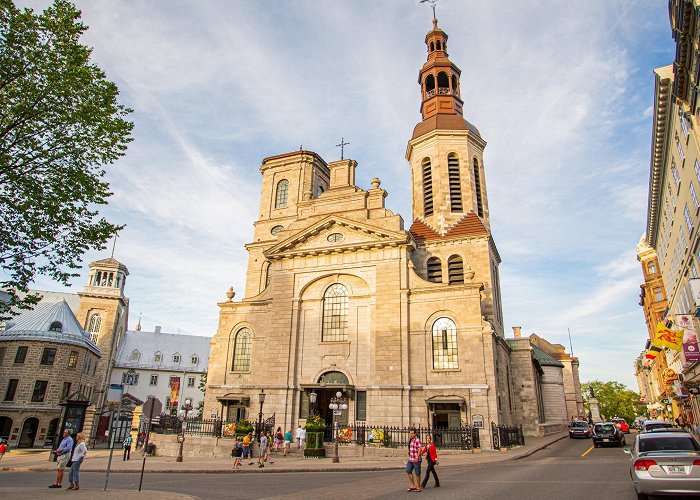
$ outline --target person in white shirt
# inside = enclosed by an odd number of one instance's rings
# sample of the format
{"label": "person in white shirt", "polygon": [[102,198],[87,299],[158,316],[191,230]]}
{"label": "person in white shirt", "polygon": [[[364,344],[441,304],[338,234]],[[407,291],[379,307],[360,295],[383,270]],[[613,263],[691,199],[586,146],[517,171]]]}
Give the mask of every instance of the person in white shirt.
{"label": "person in white shirt", "polygon": [[306,430],[302,427],[300,425],[297,431],[297,436],[298,444],[300,449],[304,449],[305,447],[306,434]]}
{"label": "person in white shirt", "polygon": [[68,490],[79,490],[79,477],[80,467],[87,454],[87,448],[84,441],[84,435],[82,432],[77,434],[76,439],[77,444],[71,456],[72,465],[69,474],[69,484]]}

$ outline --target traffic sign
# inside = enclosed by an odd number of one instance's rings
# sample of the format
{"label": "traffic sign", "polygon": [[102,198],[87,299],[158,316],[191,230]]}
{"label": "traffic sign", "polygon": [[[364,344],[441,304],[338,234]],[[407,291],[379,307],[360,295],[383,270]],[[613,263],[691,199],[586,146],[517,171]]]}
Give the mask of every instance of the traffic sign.
{"label": "traffic sign", "polygon": [[148,416],[149,418],[155,415],[160,415],[162,411],[162,405],[161,401],[157,398],[153,397],[149,397],[147,401],[143,405],[142,411],[144,416]]}
{"label": "traffic sign", "polygon": [[333,415],[340,416],[338,415],[342,415],[342,410],[333,410]]}

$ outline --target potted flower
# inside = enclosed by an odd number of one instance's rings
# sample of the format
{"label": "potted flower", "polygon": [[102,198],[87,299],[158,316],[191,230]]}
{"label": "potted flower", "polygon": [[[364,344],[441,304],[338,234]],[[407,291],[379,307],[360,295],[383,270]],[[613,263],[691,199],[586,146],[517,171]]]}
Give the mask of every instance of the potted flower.
{"label": "potted flower", "polygon": [[326,422],[318,414],[306,420],[305,428],[307,436],[306,442],[306,446],[304,450],[304,458],[320,458],[325,457],[325,451],[323,443],[324,433],[326,426]]}
{"label": "potted flower", "polygon": [[254,431],[254,426],[250,421],[246,420],[239,420],[235,425],[235,435],[245,435],[249,433]]}

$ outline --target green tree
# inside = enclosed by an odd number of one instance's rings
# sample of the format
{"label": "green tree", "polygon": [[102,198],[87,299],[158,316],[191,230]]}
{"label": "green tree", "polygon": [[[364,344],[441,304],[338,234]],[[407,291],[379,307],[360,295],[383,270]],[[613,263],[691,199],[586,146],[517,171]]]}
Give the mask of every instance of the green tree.
{"label": "green tree", "polygon": [[[608,420],[615,417],[619,417],[624,418],[630,425],[636,416],[643,414],[646,410],[646,406],[640,403],[640,394],[629,389],[621,383],[612,381],[606,382],[596,380],[582,384],[582,391],[585,398],[589,398],[589,391],[592,387],[595,395],[599,403],[600,412],[604,419]],[[586,399],[586,408],[588,409],[588,402]]]}
{"label": "green tree", "polygon": [[[200,377],[200,382],[199,380],[198,388],[202,393],[204,398],[206,392],[206,388],[208,371],[205,370]],[[200,418],[203,417],[204,407],[204,399],[198,402],[196,409],[197,414]]]}
{"label": "green tree", "polygon": [[99,215],[97,207],[105,204],[111,194],[103,169],[125,154],[134,124],[126,120],[131,110],[117,103],[118,89],[90,59],[92,49],[80,43],[79,39],[88,28],[80,22],[80,12],[68,0],[57,0],[43,12],[36,13],[31,9],[19,9],[9,0],[0,0],[0,286],[8,293],[7,301],[0,300],[0,319],[6,319],[36,303],[40,297],[26,293],[35,277],[43,274],[64,285],[77,274],[83,256],[88,250],[105,248],[106,243],[122,226],[111,224]]}

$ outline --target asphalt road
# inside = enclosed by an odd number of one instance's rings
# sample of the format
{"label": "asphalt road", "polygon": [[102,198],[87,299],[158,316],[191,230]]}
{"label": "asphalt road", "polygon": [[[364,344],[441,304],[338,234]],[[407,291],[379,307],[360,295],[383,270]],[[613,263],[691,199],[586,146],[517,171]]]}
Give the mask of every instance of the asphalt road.
{"label": "asphalt road", "polygon": [[[621,448],[603,448],[591,449],[591,440],[573,440],[566,438],[524,459],[491,464],[439,467],[441,488],[432,488],[432,478],[428,487],[421,493],[406,493],[407,481],[404,471],[324,473],[203,474],[145,474],[144,489],[170,491],[191,494],[203,499],[216,498],[243,498],[247,500],[260,498],[323,499],[356,500],[374,498],[381,499],[415,497],[450,499],[501,499],[632,500],[636,497],[628,471],[629,461]],[[52,482],[53,474],[36,472],[20,473],[2,472],[0,476],[0,487],[27,487],[48,486]],[[119,473],[110,475],[110,488],[137,489],[139,474]],[[86,473],[81,475],[81,493],[87,489],[101,489],[104,484],[104,474]],[[48,496],[70,493],[46,489]]]}

